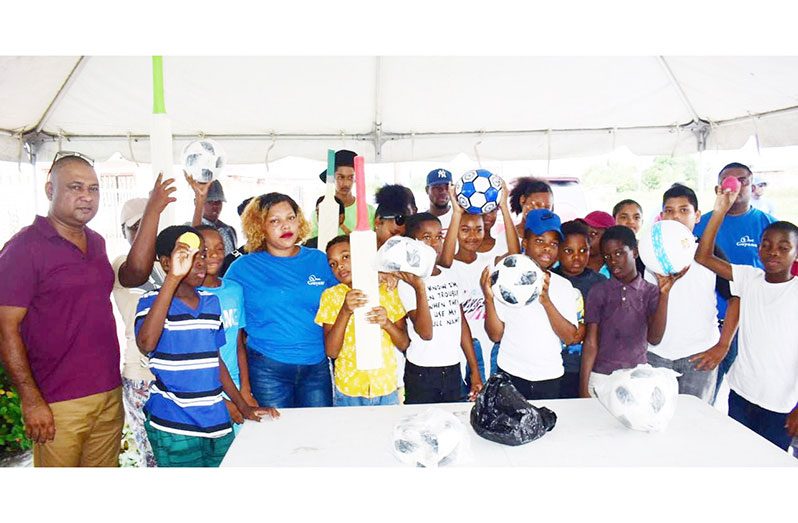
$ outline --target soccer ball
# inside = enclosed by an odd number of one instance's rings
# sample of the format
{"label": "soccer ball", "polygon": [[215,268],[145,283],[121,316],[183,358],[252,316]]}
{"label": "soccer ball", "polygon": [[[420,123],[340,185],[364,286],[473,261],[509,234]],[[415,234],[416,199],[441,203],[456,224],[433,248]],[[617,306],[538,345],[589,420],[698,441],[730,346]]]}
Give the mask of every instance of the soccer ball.
{"label": "soccer ball", "polygon": [[377,267],[379,272],[408,272],[424,278],[431,275],[437,259],[437,253],[433,248],[422,242],[408,237],[400,236],[395,236],[388,239],[377,252]]}
{"label": "soccer ball", "polygon": [[545,273],[532,259],[525,255],[518,254],[505,257],[495,266],[490,275],[490,283],[494,296],[501,302],[511,307],[520,307],[528,305],[538,299],[543,288]]}
{"label": "soccer ball", "polygon": [[208,183],[218,178],[225,164],[225,155],[223,151],[215,141],[207,139],[202,139],[190,143],[184,148],[182,156],[184,169],[195,181],[203,183]]}
{"label": "soccer ball", "polygon": [[605,408],[624,425],[631,429],[648,432],[665,430],[675,411],[678,393],[678,383],[676,377],[681,374],[666,368],[655,368],[647,364],[641,364],[632,369],[620,369],[610,374],[606,381],[596,388],[596,395]]}
{"label": "soccer ball", "polygon": [[469,170],[456,182],[454,188],[458,203],[468,214],[482,214],[492,212],[498,205],[498,199],[502,184],[501,178],[484,169]]}
{"label": "soccer ball", "polygon": [[457,457],[458,452],[466,439],[465,427],[453,414],[442,409],[433,407],[417,414],[406,417],[399,421],[393,431],[393,451],[395,456],[404,463],[411,464],[422,467],[435,467],[453,462]]}
{"label": "soccer ball", "polygon": [[696,248],[695,238],[690,230],[678,221],[670,220],[663,220],[656,223],[644,234],[639,243],[638,248],[639,254],[647,269],[655,273],[665,275],[674,274],[679,272],[691,264],[695,254]]}

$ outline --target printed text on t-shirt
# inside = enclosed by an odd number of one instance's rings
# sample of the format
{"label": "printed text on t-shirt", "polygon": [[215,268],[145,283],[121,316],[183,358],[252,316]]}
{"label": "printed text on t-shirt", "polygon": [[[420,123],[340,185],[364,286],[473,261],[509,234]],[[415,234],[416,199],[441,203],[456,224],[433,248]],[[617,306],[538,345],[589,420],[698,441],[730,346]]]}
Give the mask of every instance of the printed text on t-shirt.
{"label": "printed text on t-shirt", "polygon": [[428,286],[429,306],[433,327],[442,327],[444,324],[451,325],[458,323],[460,314],[458,297],[459,293],[456,282],[446,282],[439,284],[433,284]]}

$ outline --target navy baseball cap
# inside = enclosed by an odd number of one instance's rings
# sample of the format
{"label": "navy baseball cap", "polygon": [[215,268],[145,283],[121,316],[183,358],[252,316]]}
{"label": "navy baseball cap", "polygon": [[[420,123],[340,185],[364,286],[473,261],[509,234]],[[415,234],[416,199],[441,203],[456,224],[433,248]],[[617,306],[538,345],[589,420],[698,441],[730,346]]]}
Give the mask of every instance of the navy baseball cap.
{"label": "navy baseball cap", "polygon": [[525,224],[525,229],[536,235],[541,235],[549,231],[553,231],[557,232],[561,240],[564,240],[564,236],[561,230],[561,221],[558,215],[546,209],[535,209],[528,212]]}
{"label": "navy baseball cap", "polygon": [[[335,169],[342,166],[354,167],[354,159],[358,154],[354,152],[349,150],[340,150],[335,153],[335,159],[334,161]],[[321,181],[326,183],[327,175],[327,168],[322,173],[318,174]]]}
{"label": "navy baseball cap", "polygon": [[426,185],[429,186],[443,184],[447,184],[452,182],[452,174],[450,171],[443,169],[434,169],[428,173],[426,181]]}

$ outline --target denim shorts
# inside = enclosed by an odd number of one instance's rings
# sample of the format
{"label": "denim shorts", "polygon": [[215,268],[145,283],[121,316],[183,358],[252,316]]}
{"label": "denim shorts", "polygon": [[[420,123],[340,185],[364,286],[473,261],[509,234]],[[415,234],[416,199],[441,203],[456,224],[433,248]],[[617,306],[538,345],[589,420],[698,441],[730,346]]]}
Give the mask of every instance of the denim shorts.
{"label": "denim shorts", "polygon": [[398,391],[394,391],[386,395],[378,396],[372,398],[356,396],[349,396],[344,394],[335,387],[334,405],[337,407],[358,406],[371,406],[394,405],[399,405],[399,400]]}
{"label": "denim shorts", "polygon": [[325,407],[332,406],[332,382],[329,361],[325,356],[319,363],[307,365],[282,363],[248,347],[247,352],[251,391],[259,405],[280,408],[309,407]]}

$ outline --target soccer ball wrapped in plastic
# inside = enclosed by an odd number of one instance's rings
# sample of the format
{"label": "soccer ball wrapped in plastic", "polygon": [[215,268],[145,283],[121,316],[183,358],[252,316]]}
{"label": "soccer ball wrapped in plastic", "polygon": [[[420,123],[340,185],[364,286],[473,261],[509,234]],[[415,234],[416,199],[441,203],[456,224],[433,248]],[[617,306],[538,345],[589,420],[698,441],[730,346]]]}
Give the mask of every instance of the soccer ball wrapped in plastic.
{"label": "soccer ball wrapped in plastic", "polygon": [[643,235],[639,242],[638,248],[639,254],[647,269],[655,273],[665,275],[678,273],[686,267],[690,265],[694,257],[696,249],[695,237],[689,229],[678,221],[670,220],[663,220],[656,223],[648,230]]}
{"label": "soccer ball wrapped in plastic", "polygon": [[543,288],[545,273],[532,259],[525,255],[517,254],[508,256],[500,261],[493,269],[490,276],[490,283],[494,296],[504,304],[513,307],[519,307],[531,304],[539,297]]}
{"label": "soccer ball wrapped in plastic", "polygon": [[433,248],[422,242],[408,237],[400,236],[395,236],[388,239],[377,252],[377,269],[381,272],[408,272],[424,278],[431,275],[435,265],[437,254]]}
{"label": "soccer ball wrapped in plastic", "polygon": [[676,377],[681,374],[666,368],[655,368],[647,364],[641,364],[632,369],[621,369],[614,372],[595,390],[598,399],[612,415],[628,428],[648,432],[665,430],[675,411],[678,394],[678,383]]}
{"label": "soccer ball wrapped in plastic", "polygon": [[218,178],[225,164],[225,155],[223,151],[215,141],[207,139],[202,139],[190,143],[184,148],[182,156],[184,169],[195,181],[203,183],[208,183]]}
{"label": "soccer ball wrapped in plastic", "polygon": [[452,414],[439,408],[430,408],[421,413],[406,417],[397,423],[393,431],[393,450],[396,457],[402,462],[422,467],[435,467],[453,462],[458,456],[459,450],[464,444],[466,438],[464,425]]}
{"label": "soccer ball wrapped in plastic", "polygon": [[459,205],[469,214],[482,214],[490,212],[497,208],[499,194],[502,187],[502,181],[500,177],[485,169],[469,170],[455,183],[455,194]]}

